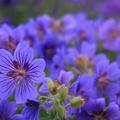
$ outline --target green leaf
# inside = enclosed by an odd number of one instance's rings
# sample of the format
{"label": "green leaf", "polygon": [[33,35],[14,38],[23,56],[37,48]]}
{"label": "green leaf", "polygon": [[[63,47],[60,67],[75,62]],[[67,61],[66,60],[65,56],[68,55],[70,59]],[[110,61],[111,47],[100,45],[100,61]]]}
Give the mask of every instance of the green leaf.
{"label": "green leaf", "polygon": [[16,114],[20,114],[22,112],[23,108],[24,107],[20,105],[17,110],[16,113]]}
{"label": "green leaf", "polygon": [[116,57],[116,53],[114,52],[107,51],[105,52],[107,56],[110,60],[110,61],[114,61]]}
{"label": "green leaf", "polygon": [[48,120],[49,119],[49,115],[44,107],[41,107],[40,110],[40,120]]}
{"label": "green leaf", "polygon": [[48,85],[51,92],[53,91],[54,87],[54,85],[52,81],[48,80]]}

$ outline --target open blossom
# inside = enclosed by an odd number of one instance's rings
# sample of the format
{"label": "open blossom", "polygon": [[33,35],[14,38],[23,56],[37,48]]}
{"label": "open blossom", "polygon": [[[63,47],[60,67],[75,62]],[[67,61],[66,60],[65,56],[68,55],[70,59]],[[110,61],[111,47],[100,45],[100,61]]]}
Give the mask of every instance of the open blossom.
{"label": "open blossom", "polygon": [[32,99],[37,97],[37,90],[35,86],[34,87],[34,83],[39,83],[43,80],[44,76],[44,73],[45,63],[43,59],[33,59],[34,57],[32,48],[28,47],[25,43],[20,43],[17,47],[13,55],[9,52],[3,49],[0,49],[0,97],[1,99],[5,99],[14,94],[15,92],[15,97],[17,102],[20,103],[24,102],[29,98],[31,98]]}
{"label": "open blossom", "polygon": [[11,52],[13,52],[18,44],[20,40],[20,39],[17,34],[16,35],[15,29],[14,29],[8,25],[7,24],[3,24],[0,29],[0,48],[5,49]]}
{"label": "open blossom", "polygon": [[41,44],[39,48],[39,51],[37,51],[41,54],[39,55],[44,58],[46,62],[46,63],[50,64],[52,62],[53,58],[57,51],[57,50],[61,45],[61,43],[59,39],[53,34],[49,34],[45,36],[43,40],[43,42],[41,42]]}
{"label": "open blossom", "polygon": [[110,104],[106,107],[105,99],[103,98],[98,98],[100,99],[91,100],[85,105],[81,113],[76,120],[119,120],[120,118],[120,113],[119,108],[117,104],[113,102],[109,103]]}
{"label": "open blossom", "polygon": [[98,36],[101,41],[102,43],[103,41],[103,45],[104,49],[106,49],[112,51],[119,51],[120,50],[119,46],[120,40],[120,23],[118,22],[114,19],[111,19],[107,20],[103,23],[99,29],[99,33]]}
{"label": "open blossom", "polygon": [[6,100],[2,100],[4,101],[0,101],[0,120],[25,120],[23,116],[18,114],[19,115],[16,114],[15,116],[16,109],[17,111],[17,106],[15,102],[9,102]]}
{"label": "open blossom", "polygon": [[102,60],[104,61],[99,61],[101,62],[97,63],[96,68],[96,72],[94,73],[93,82],[95,83],[93,83],[96,90],[97,96],[102,97],[105,95],[107,95],[107,98],[108,96],[111,100],[115,97],[117,90],[118,92],[119,83],[120,73],[119,75],[120,71],[120,70],[117,63],[116,62],[110,63],[109,60]]}

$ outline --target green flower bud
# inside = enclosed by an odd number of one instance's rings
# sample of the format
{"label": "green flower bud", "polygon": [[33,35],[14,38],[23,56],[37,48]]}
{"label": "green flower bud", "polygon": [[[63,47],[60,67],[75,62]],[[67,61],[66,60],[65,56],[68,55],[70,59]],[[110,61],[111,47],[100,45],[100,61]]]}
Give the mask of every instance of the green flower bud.
{"label": "green flower bud", "polygon": [[64,101],[67,97],[68,91],[66,87],[65,86],[61,86],[60,90],[59,91],[60,101],[61,103],[64,102]]}
{"label": "green flower bud", "polygon": [[82,98],[80,97],[76,97],[72,99],[70,104],[73,108],[77,108],[83,106],[85,102],[86,101]]}
{"label": "green flower bud", "polygon": [[50,92],[52,92],[54,88],[54,85],[52,81],[48,80],[48,84]]}
{"label": "green flower bud", "polygon": [[50,92],[54,95],[56,95],[60,86],[58,80],[56,80],[53,82],[49,80],[48,79],[48,84]]}
{"label": "green flower bud", "polygon": [[91,76],[93,75],[92,69],[88,69],[88,73],[90,77]]}

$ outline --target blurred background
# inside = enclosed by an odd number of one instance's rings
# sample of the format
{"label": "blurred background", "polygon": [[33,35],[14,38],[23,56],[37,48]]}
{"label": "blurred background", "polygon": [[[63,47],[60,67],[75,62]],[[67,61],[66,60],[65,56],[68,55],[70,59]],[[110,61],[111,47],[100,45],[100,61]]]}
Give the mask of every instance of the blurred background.
{"label": "blurred background", "polygon": [[100,17],[98,16],[111,17],[116,17],[118,20],[120,17],[120,0],[0,0],[0,23],[8,22],[6,23],[11,24],[17,25],[21,23],[27,22],[29,18],[33,17],[34,18],[41,15],[46,14],[51,15],[49,16],[55,17],[57,18],[62,16],[67,13],[82,12],[87,13],[87,15],[91,18]]}

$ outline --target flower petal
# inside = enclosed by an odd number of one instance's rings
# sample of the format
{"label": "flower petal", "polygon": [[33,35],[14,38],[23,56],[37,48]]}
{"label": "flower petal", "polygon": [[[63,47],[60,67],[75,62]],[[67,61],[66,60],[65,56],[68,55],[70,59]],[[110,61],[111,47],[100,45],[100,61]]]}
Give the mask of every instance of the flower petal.
{"label": "flower petal", "polygon": [[45,61],[42,59],[37,59],[35,60],[30,64],[29,69],[27,74],[28,74],[29,77],[30,75],[30,80],[34,82],[34,83],[38,83],[42,82],[45,78],[45,72],[44,74],[45,65]]}
{"label": "flower petal", "polygon": [[65,72],[67,71],[61,71],[59,77],[58,77],[60,84],[68,85],[71,80],[73,79],[74,75],[71,71]]}
{"label": "flower petal", "polygon": [[17,104],[18,103],[25,103],[27,99],[35,99],[37,96],[37,89],[33,86],[31,81],[27,80],[22,80],[24,81],[20,81],[16,89],[15,96]]}
{"label": "flower petal", "polygon": [[28,63],[32,62],[34,55],[33,49],[28,46],[25,42],[21,42],[21,44],[20,42],[16,49],[14,53],[14,57],[17,62],[21,65],[23,66],[27,63]]}
{"label": "flower petal", "polygon": [[0,74],[0,98],[2,99],[6,99],[11,95],[12,95],[15,89],[16,84],[14,80],[12,78],[4,76],[5,75]]}
{"label": "flower petal", "polygon": [[10,54],[7,50],[1,49],[0,50],[0,73],[7,73],[9,71],[14,70],[14,67],[12,62],[13,60],[13,56],[12,58],[11,52]]}
{"label": "flower petal", "polygon": [[113,103],[109,103],[111,104],[109,105],[107,110],[106,113],[108,118],[112,120],[119,120],[120,118],[120,114],[119,107],[116,103],[112,102]]}
{"label": "flower petal", "polygon": [[[2,116],[9,117],[10,117],[14,115],[17,109],[17,104],[14,102],[9,102],[6,100],[4,100],[0,102],[0,113],[2,113]],[[11,109],[10,110],[10,108],[11,108]]]}
{"label": "flower petal", "polygon": [[113,62],[110,66],[109,64],[108,73],[109,76],[108,76],[110,80],[118,80],[120,77],[120,70],[118,64],[114,62],[114,64]]}

